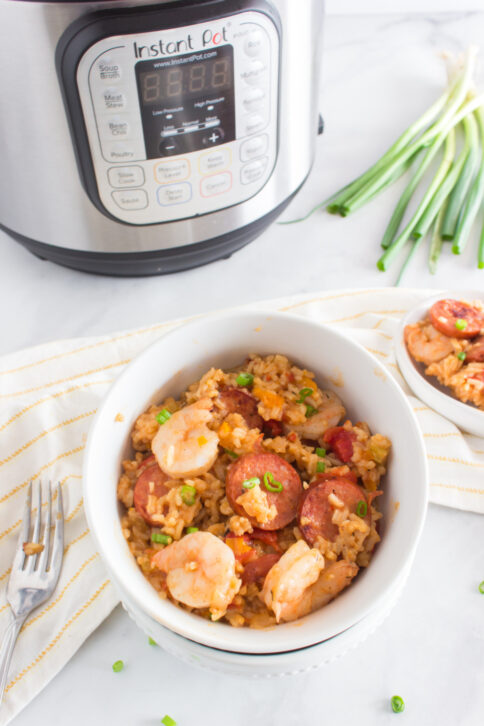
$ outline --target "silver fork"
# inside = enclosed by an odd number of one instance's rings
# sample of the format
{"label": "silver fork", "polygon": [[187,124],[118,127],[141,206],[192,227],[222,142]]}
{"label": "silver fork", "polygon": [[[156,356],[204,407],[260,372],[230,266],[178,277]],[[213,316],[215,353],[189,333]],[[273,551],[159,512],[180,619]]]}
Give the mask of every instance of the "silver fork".
{"label": "silver fork", "polygon": [[64,546],[64,523],[61,488],[57,483],[57,503],[53,536],[52,557],[49,563],[52,501],[51,483],[49,481],[47,495],[47,503],[42,542],[43,550],[40,554],[25,555],[22,544],[29,542],[39,543],[41,531],[42,509],[42,484],[38,485],[36,501],[37,511],[31,535],[32,482],[29,484],[17,547],[7,588],[7,601],[11,608],[12,618],[4,637],[0,652],[0,704],[3,698],[10,662],[17,637],[28,615],[50,597],[57,583],[61,569]]}

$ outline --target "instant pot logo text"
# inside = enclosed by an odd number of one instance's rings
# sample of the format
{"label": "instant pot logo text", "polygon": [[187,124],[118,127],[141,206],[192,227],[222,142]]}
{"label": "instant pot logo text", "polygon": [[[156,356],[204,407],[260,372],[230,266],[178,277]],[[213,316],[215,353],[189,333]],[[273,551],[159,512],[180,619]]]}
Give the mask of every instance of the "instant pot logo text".
{"label": "instant pot logo text", "polygon": [[[159,39],[156,43],[149,45],[140,45],[136,42],[133,43],[134,52],[136,59],[149,58],[173,55],[190,51],[195,49],[193,36],[189,34],[183,39],[170,41],[166,41]],[[227,31],[225,26],[220,30],[214,31],[211,29],[204,29],[201,35],[201,42],[202,48],[212,47],[217,46],[227,41]]]}

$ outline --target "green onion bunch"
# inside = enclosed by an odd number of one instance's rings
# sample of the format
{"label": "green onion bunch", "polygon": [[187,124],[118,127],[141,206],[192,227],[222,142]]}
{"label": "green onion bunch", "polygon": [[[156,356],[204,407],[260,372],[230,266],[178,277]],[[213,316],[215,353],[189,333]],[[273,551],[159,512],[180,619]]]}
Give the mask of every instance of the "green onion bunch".
{"label": "green onion bunch", "polygon": [[[457,255],[463,252],[468,242],[472,226],[481,208],[484,196],[484,94],[477,94],[473,80],[476,65],[477,47],[469,48],[463,60],[449,62],[449,78],[448,87],[439,99],[416,121],[406,130],[373,166],[326,201],[316,207],[309,214],[324,206],[331,213],[346,217],[368,202],[407,172],[408,181],[389,221],[381,242],[384,251],[376,264],[379,269],[385,272],[405,248],[409,251],[399,275],[398,284],[411,260],[425,239],[429,238],[429,269],[434,274],[445,242],[450,242],[453,253]],[[478,246],[478,268],[484,268],[484,228]],[[429,182],[427,173],[433,161],[438,165],[433,177]],[[416,197],[414,213],[406,215],[408,204]]]}

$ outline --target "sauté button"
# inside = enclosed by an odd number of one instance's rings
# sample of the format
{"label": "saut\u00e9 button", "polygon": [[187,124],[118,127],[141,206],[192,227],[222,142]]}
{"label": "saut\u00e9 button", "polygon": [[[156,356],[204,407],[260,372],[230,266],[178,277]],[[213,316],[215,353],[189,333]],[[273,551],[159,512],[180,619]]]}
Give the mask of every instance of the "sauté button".
{"label": "saut\u00e9 button", "polygon": [[141,186],[144,182],[144,173],[142,167],[138,166],[125,166],[123,167],[113,167],[108,170],[108,178],[111,186],[119,188],[120,187],[134,187]]}
{"label": "saut\u00e9 button", "polygon": [[162,206],[169,206],[186,203],[192,198],[192,188],[190,183],[184,182],[185,183],[175,184],[159,187],[157,191],[157,195],[158,203]]}
{"label": "saut\u00e9 button", "polygon": [[120,190],[112,192],[113,199],[120,208],[126,210],[140,210],[146,208],[148,205],[148,197],[145,191],[141,189],[130,189],[126,190]]}
{"label": "saut\u00e9 button", "polygon": [[220,174],[210,176],[202,179],[200,187],[202,197],[210,197],[224,193],[230,190],[232,186],[232,174],[229,172],[225,172]]}

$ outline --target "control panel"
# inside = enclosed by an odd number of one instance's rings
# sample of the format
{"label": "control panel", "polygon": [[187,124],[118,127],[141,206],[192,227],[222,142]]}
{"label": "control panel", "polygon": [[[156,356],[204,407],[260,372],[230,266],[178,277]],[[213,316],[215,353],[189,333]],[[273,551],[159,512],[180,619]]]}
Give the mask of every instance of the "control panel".
{"label": "control panel", "polygon": [[107,211],[121,221],[138,225],[175,221],[220,210],[245,201],[258,193],[272,174],[277,154],[279,55],[279,34],[272,20],[262,12],[252,10],[204,23],[160,31],[107,37],[90,46],[79,61],[76,78],[100,201]]}

